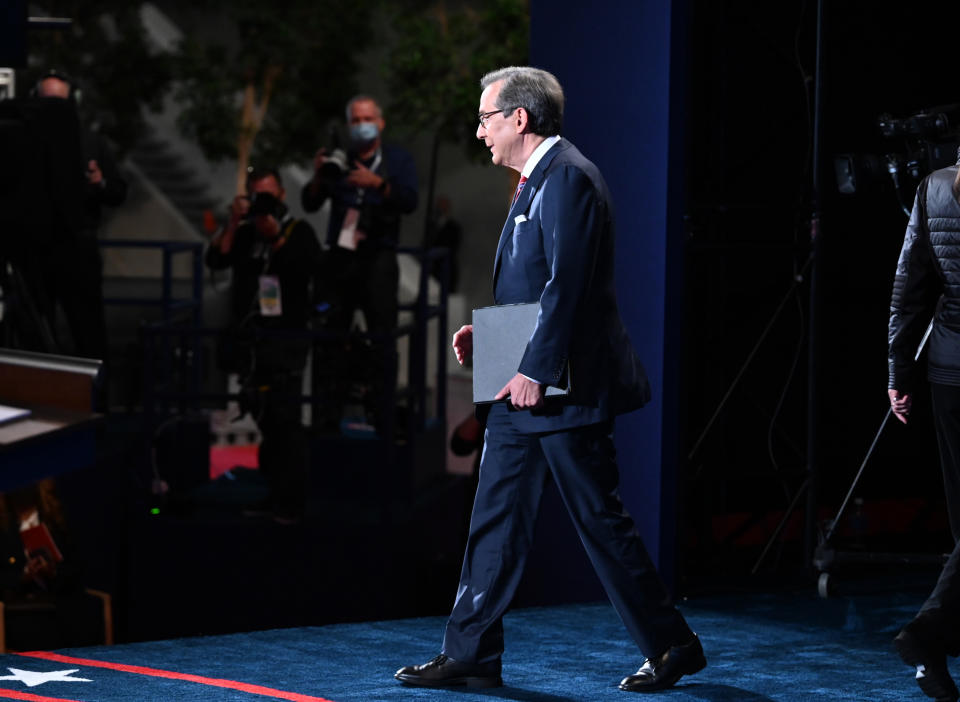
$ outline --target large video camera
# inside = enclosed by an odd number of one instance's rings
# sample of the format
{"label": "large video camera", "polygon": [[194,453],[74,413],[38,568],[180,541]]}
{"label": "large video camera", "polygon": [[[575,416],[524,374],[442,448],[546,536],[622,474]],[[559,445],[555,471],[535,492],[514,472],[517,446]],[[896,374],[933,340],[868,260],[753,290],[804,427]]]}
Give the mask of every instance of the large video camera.
{"label": "large video camera", "polygon": [[889,177],[892,183],[901,208],[909,216],[913,193],[921,180],[932,171],[955,164],[960,146],[960,103],[926,109],[904,118],[895,118],[889,113],[880,114],[876,122],[880,136],[893,143],[899,142],[899,147],[881,154],[839,154],[833,159],[838,192],[849,195],[877,191]]}

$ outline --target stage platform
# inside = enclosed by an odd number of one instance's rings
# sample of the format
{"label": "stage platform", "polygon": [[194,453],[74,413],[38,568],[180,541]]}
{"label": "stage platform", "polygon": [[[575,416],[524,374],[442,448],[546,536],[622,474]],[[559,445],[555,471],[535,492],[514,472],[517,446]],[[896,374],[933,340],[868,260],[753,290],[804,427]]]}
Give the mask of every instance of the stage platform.
{"label": "stage platform", "polygon": [[[432,690],[404,687],[391,677],[403,664],[424,662],[437,653],[445,618],[435,617],[287,629],[0,656],[0,699],[100,702],[158,700],[248,701],[279,699],[301,702],[392,702],[512,700],[523,702],[600,702],[641,698],[617,689],[617,682],[642,662],[608,603],[517,609],[505,618],[507,646],[503,669],[505,687],[491,690]],[[890,643],[898,628],[912,616],[924,597],[919,587],[912,591],[869,592],[819,600],[812,590],[758,595],[731,594],[684,600],[680,607],[702,639],[710,666],[699,674],[682,680],[674,690],[643,699],[677,702],[776,702],[921,700],[910,669],[895,656]],[[960,667],[951,663],[956,677]]]}

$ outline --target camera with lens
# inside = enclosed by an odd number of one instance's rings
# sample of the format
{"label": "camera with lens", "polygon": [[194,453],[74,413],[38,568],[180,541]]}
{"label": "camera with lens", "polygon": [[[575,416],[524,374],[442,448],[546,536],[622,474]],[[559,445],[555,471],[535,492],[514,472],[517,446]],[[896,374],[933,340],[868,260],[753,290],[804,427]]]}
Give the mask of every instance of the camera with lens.
{"label": "camera with lens", "polygon": [[956,120],[958,105],[950,105],[924,110],[909,117],[897,119],[888,113],[881,114],[876,121],[882,136],[889,138],[900,136],[909,136],[933,140],[939,139],[947,135]]}
{"label": "camera with lens", "polygon": [[927,109],[903,118],[894,118],[890,113],[883,113],[877,119],[876,123],[880,136],[894,147],[882,153],[839,154],[834,157],[834,169],[838,191],[847,195],[880,191],[885,183],[892,186],[902,210],[909,216],[912,193],[922,178],[933,171],[956,163],[960,144],[960,103]]}
{"label": "camera with lens", "polygon": [[340,148],[336,148],[326,155],[324,162],[321,167],[320,171],[323,178],[329,180],[336,180],[346,175],[350,168],[346,152]]}
{"label": "camera with lens", "polygon": [[324,162],[320,168],[320,174],[323,179],[329,181],[336,181],[346,175],[352,168],[346,151],[342,145],[343,141],[339,130],[336,125],[331,124],[328,131],[327,147]]}
{"label": "camera with lens", "polygon": [[286,207],[283,202],[270,193],[266,192],[254,192],[250,199],[250,206],[247,216],[251,218],[259,216],[272,216],[279,220],[286,214]]}

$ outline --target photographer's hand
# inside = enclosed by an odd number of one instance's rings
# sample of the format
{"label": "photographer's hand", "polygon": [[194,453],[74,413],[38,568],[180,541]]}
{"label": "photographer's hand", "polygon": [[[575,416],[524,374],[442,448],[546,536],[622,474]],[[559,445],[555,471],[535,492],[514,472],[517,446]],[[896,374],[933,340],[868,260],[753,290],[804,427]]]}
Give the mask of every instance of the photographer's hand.
{"label": "photographer's hand", "polygon": [[237,195],[233,200],[230,207],[230,224],[232,224],[235,228],[239,223],[247,214],[250,208],[250,197],[243,195]]}
{"label": "photographer's hand", "polygon": [[313,163],[315,172],[319,171],[327,160],[326,155],[326,148],[319,148],[314,157]]}
{"label": "photographer's hand", "polygon": [[[324,177],[322,171],[323,165],[328,161],[326,148],[321,148],[316,151],[313,161],[314,171],[313,177],[308,182],[305,187],[305,194],[309,192],[309,196],[316,199],[324,186]],[[308,211],[313,211],[319,208],[322,203],[318,201],[315,204],[308,206]]]}
{"label": "photographer's hand", "polygon": [[232,248],[236,231],[241,221],[246,215],[250,207],[250,201],[248,197],[243,195],[237,195],[232,202],[230,208],[230,215],[227,223],[221,232],[213,240],[213,245],[219,248],[221,254],[228,254]]}
{"label": "photographer's hand", "polygon": [[87,181],[90,185],[100,186],[104,186],[104,180],[102,172],[97,161],[95,160],[88,160],[86,175]]}
{"label": "photographer's hand", "polygon": [[365,166],[359,161],[354,161],[354,168],[348,174],[345,180],[349,185],[365,189],[379,189],[386,183],[385,179],[380,176]]}

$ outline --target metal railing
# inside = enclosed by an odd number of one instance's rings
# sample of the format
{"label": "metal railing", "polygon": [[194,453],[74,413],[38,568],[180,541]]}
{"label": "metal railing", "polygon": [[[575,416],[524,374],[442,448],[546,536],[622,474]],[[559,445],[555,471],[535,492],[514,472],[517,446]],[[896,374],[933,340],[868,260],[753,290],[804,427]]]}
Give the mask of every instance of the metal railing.
{"label": "metal railing", "polygon": [[[121,239],[101,239],[98,243],[102,248],[157,249],[162,255],[161,294],[159,299],[154,296],[144,296],[104,297],[104,304],[116,305],[159,306],[163,322],[169,322],[177,312],[186,310],[191,313],[194,326],[202,326],[203,314],[203,243],[197,242]],[[173,256],[184,253],[192,253],[192,271],[191,290],[192,294],[190,298],[173,298]]]}
{"label": "metal railing", "polygon": [[[428,414],[445,424],[446,412],[447,304],[450,258],[447,249],[400,248],[397,253],[414,255],[420,262],[420,272],[417,294],[413,302],[400,304],[398,310],[413,312],[413,321],[398,327],[388,334],[349,332],[318,327],[301,330],[251,328],[245,341],[252,344],[271,337],[307,339],[315,354],[318,349],[342,345],[349,339],[371,342],[381,352],[383,394],[380,400],[380,416],[384,423],[377,429],[382,438],[392,440],[395,434],[395,409],[401,399],[406,401],[408,436],[427,427]],[[204,362],[203,339],[221,340],[227,333],[224,329],[204,327],[196,323],[196,315],[189,323],[166,314],[160,321],[143,325],[140,331],[143,351],[142,390],[145,431],[148,437],[173,414],[220,406],[229,401],[241,399],[238,393],[206,391],[203,386],[202,371]],[[433,319],[437,322],[435,386],[436,390],[433,407],[428,407],[428,327]],[[405,336],[409,339],[406,388],[397,389],[397,341]],[[439,298],[434,305],[430,303],[429,288],[431,264],[439,260],[442,264]],[[328,399],[314,384],[311,393],[290,399],[317,406]],[[187,307],[169,297],[169,285],[164,284],[163,310],[170,311]],[[166,258],[180,249],[165,250]]]}

